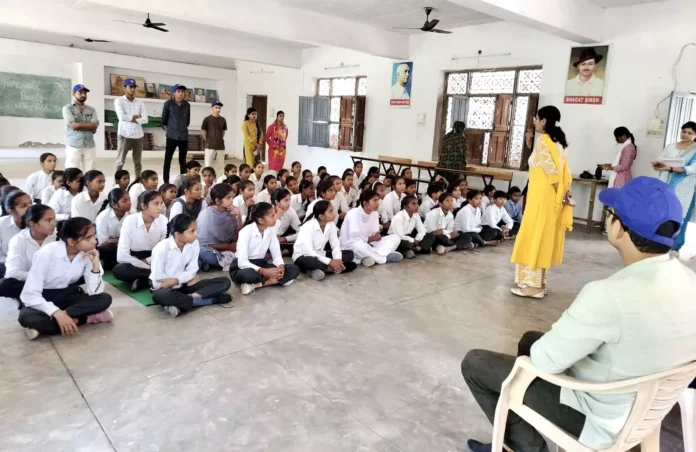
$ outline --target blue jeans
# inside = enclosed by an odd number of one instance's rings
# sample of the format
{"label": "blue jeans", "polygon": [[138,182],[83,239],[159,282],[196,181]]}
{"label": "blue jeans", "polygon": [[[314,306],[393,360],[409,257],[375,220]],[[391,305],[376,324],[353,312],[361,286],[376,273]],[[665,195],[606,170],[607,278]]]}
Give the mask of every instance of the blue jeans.
{"label": "blue jeans", "polygon": [[201,267],[205,264],[211,265],[209,266],[214,267],[220,268],[216,253],[213,249],[206,246],[200,247],[199,260],[199,266]]}

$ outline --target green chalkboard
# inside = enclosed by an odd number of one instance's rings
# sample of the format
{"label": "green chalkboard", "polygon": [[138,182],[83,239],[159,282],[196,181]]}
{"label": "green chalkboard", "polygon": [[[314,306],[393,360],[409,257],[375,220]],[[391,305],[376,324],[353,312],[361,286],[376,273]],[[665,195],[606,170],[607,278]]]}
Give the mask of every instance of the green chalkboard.
{"label": "green chalkboard", "polygon": [[0,72],[0,116],[8,116],[32,118],[62,119],[62,107],[69,103],[71,98],[70,79],[35,75]]}

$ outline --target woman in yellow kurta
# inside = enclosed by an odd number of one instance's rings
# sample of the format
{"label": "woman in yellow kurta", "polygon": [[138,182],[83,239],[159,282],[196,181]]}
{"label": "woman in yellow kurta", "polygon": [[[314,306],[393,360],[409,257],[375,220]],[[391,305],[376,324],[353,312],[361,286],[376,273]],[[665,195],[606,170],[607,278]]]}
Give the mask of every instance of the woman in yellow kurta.
{"label": "woman in yellow kurta", "polygon": [[260,154],[264,144],[263,133],[257,121],[257,111],[253,108],[248,108],[247,113],[241,127],[244,138],[244,151],[246,164],[253,168],[255,161],[255,156]]}
{"label": "woman in yellow kurta", "polygon": [[526,297],[543,298],[547,292],[546,285],[548,269],[562,262],[566,230],[572,230],[572,208],[570,204],[570,186],[572,179],[567,162],[567,144],[564,132],[558,125],[561,117],[557,107],[548,106],[539,110],[534,121],[536,132],[543,134],[538,138],[534,151],[529,158],[529,181],[526,205],[522,222],[515,244],[511,260],[516,266],[515,283],[519,286],[510,290],[516,295]]}

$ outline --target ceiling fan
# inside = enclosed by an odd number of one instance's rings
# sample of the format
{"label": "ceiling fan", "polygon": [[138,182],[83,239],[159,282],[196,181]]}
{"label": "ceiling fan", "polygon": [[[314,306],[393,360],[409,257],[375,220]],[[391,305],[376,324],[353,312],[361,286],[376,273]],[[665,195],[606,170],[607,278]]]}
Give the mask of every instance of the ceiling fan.
{"label": "ceiling fan", "polygon": [[425,7],[424,9],[426,13],[426,20],[422,27],[414,27],[416,28],[408,27],[394,27],[394,29],[415,30],[420,30],[426,32],[431,32],[445,34],[451,34],[452,32],[435,28],[440,21],[437,19],[429,20],[429,14],[435,9],[432,7]]}
{"label": "ceiling fan", "polygon": [[73,37],[77,38],[82,39],[86,42],[91,43],[108,43],[112,41],[105,40],[88,38],[84,38],[76,36]]}
{"label": "ceiling fan", "polygon": [[149,28],[157,30],[163,32],[169,32],[169,30],[160,27],[166,26],[166,24],[164,23],[154,23],[150,20],[149,13],[147,15],[146,21],[142,24],[131,22],[119,20],[115,20],[113,21],[131,24],[141,25],[146,28]]}

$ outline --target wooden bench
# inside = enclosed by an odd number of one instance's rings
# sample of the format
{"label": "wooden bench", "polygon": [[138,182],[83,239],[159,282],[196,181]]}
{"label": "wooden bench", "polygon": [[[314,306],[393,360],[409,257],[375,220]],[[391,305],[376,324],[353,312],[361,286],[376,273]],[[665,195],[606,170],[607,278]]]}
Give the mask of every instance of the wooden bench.
{"label": "wooden bench", "polygon": [[388,163],[403,165],[409,165],[413,164],[411,159],[401,158],[389,156],[384,156],[380,155],[379,157],[378,155],[378,160],[383,162]]}

